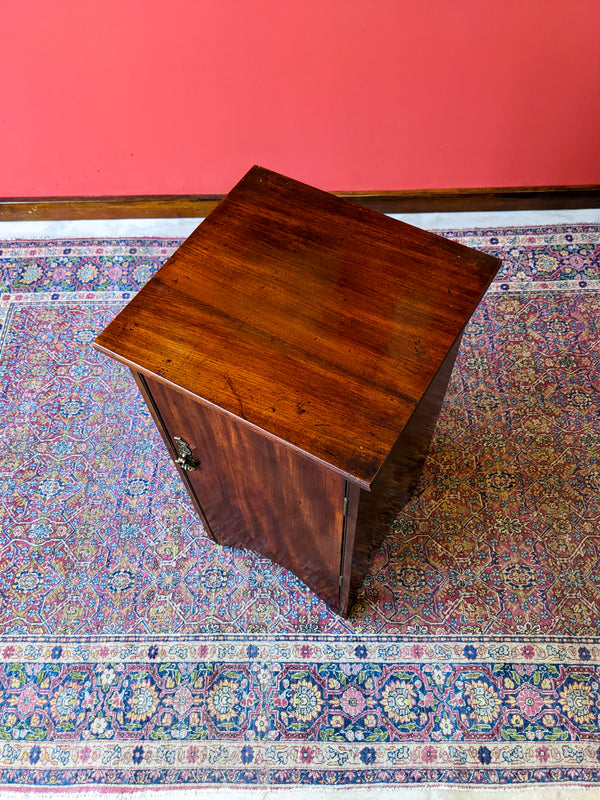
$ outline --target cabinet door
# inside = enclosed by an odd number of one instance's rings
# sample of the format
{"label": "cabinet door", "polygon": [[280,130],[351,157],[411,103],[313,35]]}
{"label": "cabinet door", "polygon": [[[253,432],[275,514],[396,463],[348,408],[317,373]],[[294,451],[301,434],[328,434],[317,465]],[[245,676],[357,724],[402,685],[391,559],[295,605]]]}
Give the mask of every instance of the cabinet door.
{"label": "cabinet door", "polygon": [[182,470],[182,476],[209,529],[209,533],[218,543],[251,549],[293,572],[334,610],[344,612],[340,607],[340,582],[344,517],[345,479],[337,473],[220,410],[202,403],[148,376],[137,376],[137,380],[156,421],[173,454],[175,437],[181,437],[189,446],[198,466],[190,471]]}

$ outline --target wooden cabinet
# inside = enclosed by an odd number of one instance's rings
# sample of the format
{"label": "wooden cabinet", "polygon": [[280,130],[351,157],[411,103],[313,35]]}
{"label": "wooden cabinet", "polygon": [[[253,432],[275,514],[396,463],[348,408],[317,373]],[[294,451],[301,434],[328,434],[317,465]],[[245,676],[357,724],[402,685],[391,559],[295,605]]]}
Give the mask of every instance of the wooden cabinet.
{"label": "wooden cabinet", "polygon": [[95,347],[130,367],[210,536],[219,543],[248,547],[291,570],[339,614],[347,614],[351,588],[358,585],[372,554],[414,486],[425,455],[465,325],[499,267],[499,260],[258,167],[253,167],[96,340]]}

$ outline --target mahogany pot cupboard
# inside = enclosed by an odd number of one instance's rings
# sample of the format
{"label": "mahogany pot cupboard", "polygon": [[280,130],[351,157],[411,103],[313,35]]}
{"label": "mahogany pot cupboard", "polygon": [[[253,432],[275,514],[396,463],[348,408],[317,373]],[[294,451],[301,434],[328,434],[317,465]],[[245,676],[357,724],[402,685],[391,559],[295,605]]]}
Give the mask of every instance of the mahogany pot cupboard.
{"label": "mahogany pot cupboard", "polygon": [[249,548],[292,571],[335,611],[343,616],[378,544],[415,486],[430,440],[464,328],[499,267],[497,259],[267,170],[254,166],[96,339],[95,348],[129,366],[209,536],[219,543]]}

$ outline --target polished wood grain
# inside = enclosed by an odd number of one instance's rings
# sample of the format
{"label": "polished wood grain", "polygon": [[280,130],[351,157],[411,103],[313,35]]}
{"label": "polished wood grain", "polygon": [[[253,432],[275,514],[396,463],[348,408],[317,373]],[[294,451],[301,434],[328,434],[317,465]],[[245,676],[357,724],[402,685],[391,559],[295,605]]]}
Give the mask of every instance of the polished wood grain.
{"label": "polished wood grain", "polygon": [[217,409],[198,402],[153,378],[146,377],[146,385],[170,438],[180,436],[189,444],[199,465],[193,472],[180,469],[183,479],[191,485],[193,495],[212,536],[218,543],[248,548],[274,561],[299,577],[334,610],[343,613],[347,610],[340,606],[340,555],[342,547],[345,480],[338,474],[255,430]]}
{"label": "polished wood grain", "polygon": [[[419,190],[335,192],[333,194],[365,207],[385,213],[466,212],[509,210],[530,210],[600,208],[600,186],[594,185],[570,186],[512,187]],[[219,203],[224,195],[149,195],[141,196],[58,197],[52,198],[14,198],[0,199],[0,221],[107,219],[138,218],[201,218],[207,216]]]}
{"label": "polished wood grain", "polygon": [[260,168],[253,168],[98,338],[96,345],[139,371],[159,377],[332,468],[361,487],[368,488],[499,266],[497,259]]}

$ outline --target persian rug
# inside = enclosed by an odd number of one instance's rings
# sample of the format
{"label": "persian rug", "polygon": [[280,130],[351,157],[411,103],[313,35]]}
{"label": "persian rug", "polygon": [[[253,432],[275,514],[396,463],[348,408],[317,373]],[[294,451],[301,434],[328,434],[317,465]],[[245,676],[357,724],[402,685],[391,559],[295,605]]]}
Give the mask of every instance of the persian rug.
{"label": "persian rug", "polygon": [[0,241],[0,787],[45,790],[61,787],[124,790],[178,787],[433,787],[600,786],[600,239],[597,225],[446,231],[445,235],[502,258],[503,268],[466,329],[418,492],[396,518],[348,620],[337,617],[293,575],[252,553],[218,546],[207,538],[128,371],[91,348],[95,336],[180,243],[179,239]]}

